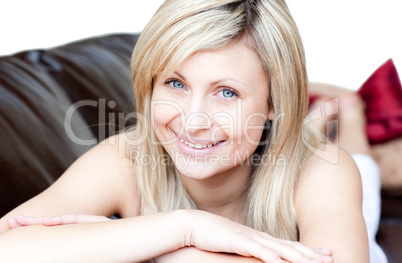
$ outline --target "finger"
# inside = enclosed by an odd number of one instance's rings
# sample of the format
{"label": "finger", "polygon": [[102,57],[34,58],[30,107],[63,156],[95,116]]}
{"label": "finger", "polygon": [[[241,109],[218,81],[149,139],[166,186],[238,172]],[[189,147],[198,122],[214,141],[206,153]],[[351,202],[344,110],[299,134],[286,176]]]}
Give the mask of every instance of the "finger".
{"label": "finger", "polygon": [[72,215],[53,216],[49,217],[45,216],[41,217],[35,217],[20,215],[16,217],[17,222],[22,225],[26,226],[33,225],[58,226],[56,225],[71,224],[78,223],[78,219],[77,215],[74,215],[70,214]]}
{"label": "finger", "polygon": [[15,218],[9,218],[7,221],[8,225],[11,229],[23,226],[17,222]]}
{"label": "finger", "polygon": [[17,217],[15,219],[19,225],[20,224],[22,226],[37,225],[42,224],[42,218],[44,217],[33,217],[22,215],[17,215]]}
{"label": "finger", "polygon": [[79,220],[78,215],[74,214],[65,214],[67,215],[56,216],[50,217],[46,219],[46,223],[53,224],[63,225],[66,224],[73,224],[80,223]]}
{"label": "finger", "polygon": [[315,262],[317,263],[321,261],[315,261],[315,258],[310,257],[304,254],[299,250],[290,245],[280,242],[276,240],[271,240],[268,245],[269,247],[275,251],[280,258],[285,259],[291,262],[297,263],[306,262]]}
{"label": "finger", "polygon": [[304,245],[299,242],[290,241],[286,240],[280,240],[280,242],[282,242],[292,246],[300,251],[304,254],[311,257],[321,256],[322,255],[327,256],[331,256],[332,254],[332,250],[330,249],[314,249]]}
{"label": "finger", "polygon": [[309,258],[311,260],[317,260],[320,262],[324,262],[326,263],[333,262],[332,255],[332,250],[328,249],[313,249],[298,242],[296,242],[280,240],[280,242],[285,242],[289,244],[291,246],[299,251],[305,258]]}
{"label": "finger", "polygon": [[282,258],[287,260],[291,262],[299,263],[310,262],[332,262],[332,257],[318,253],[317,253],[312,249],[300,243],[288,241],[269,238],[269,239],[264,238],[261,242],[266,246],[272,249]]}
{"label": "finger", "polygon": [[89,223],[105,221],[109,220],[109,219],[103,216],[86,215],[68,214],[66,215],[57,216],[49,217],[44,217],[43,220],[43,224],[50,226],[59,225],[70,224],[85,223]]}
{"label": "finger", "polygon": [[36,222],[36,223],[45,225],[46,226],[54,226],[66,224],[70,224],[77,223],[75,220],[70,217],[69,216],[67,220],[65,217],[67,216],[62,215],[64,216],[54,216],[48,217],[46,216],[42,217],[32,218],[32,222]]}
{"label": "finger", "polygon": [[333,261],[332,256],[332,250],[330,249],[313,249],[300,243],[301,242],[295,242],[289,241],[290,245],[297,249],[302,253],[307,256],[314,259],[320,260],[323,262],[331,262]]}
{"label": "finger", "polygon": [[44,225],[48,226],[52,226],[61,225],[63,224],[63,220],[62,216],[54,216],[50,217],[43,217],[42,221]]}
{"label": "finger", "polygon": [[246,256],[250,256],[250,255],[260,259],[265,262],[280,263],[282,262],[281,258],[275,250],[265,246],[260,243],[256,242],[254,242],[247,246],[246,245],[246,250],[243,255],[243,253],[241,253],[241,255]]}

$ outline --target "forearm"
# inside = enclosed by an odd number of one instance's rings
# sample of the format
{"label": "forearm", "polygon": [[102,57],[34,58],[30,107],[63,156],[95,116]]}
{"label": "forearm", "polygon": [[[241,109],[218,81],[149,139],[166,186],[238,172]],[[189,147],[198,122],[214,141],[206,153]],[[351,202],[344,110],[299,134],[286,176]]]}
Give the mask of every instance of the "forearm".
{"label": "forearm", "polygon": [[[180,210],[171,212],[113,221],[103,219],[95,216],[95,220],[102,220],[96,223],[83,223],[92,222],[93,216],[87,215],[81,215],[77,216],[65,215],[50,218],[40,217],[19,217],[9,220],[12,230],[0,235],[0,261],[17,262],[140,262],[167,254],[172,251],[190,251],[196,248],[196,254],[188,254],[184,257],[180,257],[180,262],[194,262],[194,258],[200,262],[262,262],[258,258],[265,262],[278,262],[282,258],[295,262],[302,260],[322,259],[323,254],[294,242],[285,241],[274,238],[267,234],[207,212],[194,210]],[[188,250],[181,250],[180,248],[194,246]],[[221,254],[217,252],[226,252],[232,254]],[[175,263],[179,260],[170,260]],[[232,255],[237,254],[244,257]],[[320,262],[330,262],[326,260]]]}
{"label": "forearm", "polygon": [[[216,262],[217,263],[262,263],[263,261],[257,258],[253,257],[246,257],[234,254],[222,253],[218,253],[201,250],[194,247],[185,247],[179,249],[160,256],[153,261],[156,263],[185,263],[189,262],[196,263],[202,263],[207,262],[212,263]],[[283,260],[284,263],[289,261]]]}
{"label": "forearm", "polygon": [[40,226],[18,227],[0,235],[0,262],[107,262],[141,262],[178,249],[184,245],[186,229],[184,224],[179,221],[180,217],[176,212],[170,212],[132,218],[94,223],[87,223],[56,226],[52,227]]}
{"label": "forearm", "polygon": [[259,263],[264,262],[259,259],[252,257],[245,257],[233,254],[222,253],[218,253],[201,250],[194,247],[185,247],[179,249],[160,256],[153,261],[159,263],[172,263],[170,262],[179,263],[185,263],[189,262],[196,263],[202,263],[207,262],[212,263],[216,262],[217,263],[250,263]]}

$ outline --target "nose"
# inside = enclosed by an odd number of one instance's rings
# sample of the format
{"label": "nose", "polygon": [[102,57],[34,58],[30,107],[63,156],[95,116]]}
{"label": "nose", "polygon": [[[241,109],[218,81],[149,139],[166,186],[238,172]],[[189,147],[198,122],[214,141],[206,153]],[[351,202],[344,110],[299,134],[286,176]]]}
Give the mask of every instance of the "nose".
{"label": "nose", "polygon": [[208,107],[206,100],[199,97],[194,97],[190,102],[186,110],[184,110],[185,116],[184,130],[187,135],[194,136],[200,135],[200,133],[210,130],[213,126],[213,120],[208,113],[211,107]]}
{"label": "nose", "polygon": [[204,112],[192,112],[186,119],[186,126],[185,124],[186,129],[196,130],[205,129],[209,129],[212,125],[212,121],[209,116]]}

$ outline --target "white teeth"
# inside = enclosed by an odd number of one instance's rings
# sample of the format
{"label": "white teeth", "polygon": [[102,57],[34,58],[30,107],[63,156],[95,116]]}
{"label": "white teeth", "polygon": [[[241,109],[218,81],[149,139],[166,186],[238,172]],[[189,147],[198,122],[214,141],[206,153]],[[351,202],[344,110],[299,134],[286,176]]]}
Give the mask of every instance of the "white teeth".
{"label": "white teeth", "polygon": [[218,144],[219,142],[212,144],[207,144],[209,145],[203,144],[194,144],[186,141],[182,139],[179,140],[183,143],[184,143],[189,146],[193,148],[200,149],[207,148],[207,147],[209,148],[213,146]]}

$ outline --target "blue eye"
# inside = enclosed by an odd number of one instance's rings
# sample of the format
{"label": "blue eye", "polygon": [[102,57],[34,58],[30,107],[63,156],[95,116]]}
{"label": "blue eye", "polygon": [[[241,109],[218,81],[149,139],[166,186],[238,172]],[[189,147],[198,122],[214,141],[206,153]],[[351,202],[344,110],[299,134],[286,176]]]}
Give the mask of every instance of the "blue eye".
{"label": "blue eye", "polygon": [[184,88],[184,86],[180,81],[176,80],[172,80],[165,82],[174,88],[176,88],[180,89]]}
{"label": "blue eye", "polygon": [[238,96],[238,94],[234,91],[230,89],[225,89],[220,92],[222,92],[222,96],[225,98],[232,98],[236,96]]}
{"label": "blue eye", "polygon": [[232,91],[228,90],[224,90],[222,94],[224,95],[222,96],[229,98],[234,96],[234,93]]}

